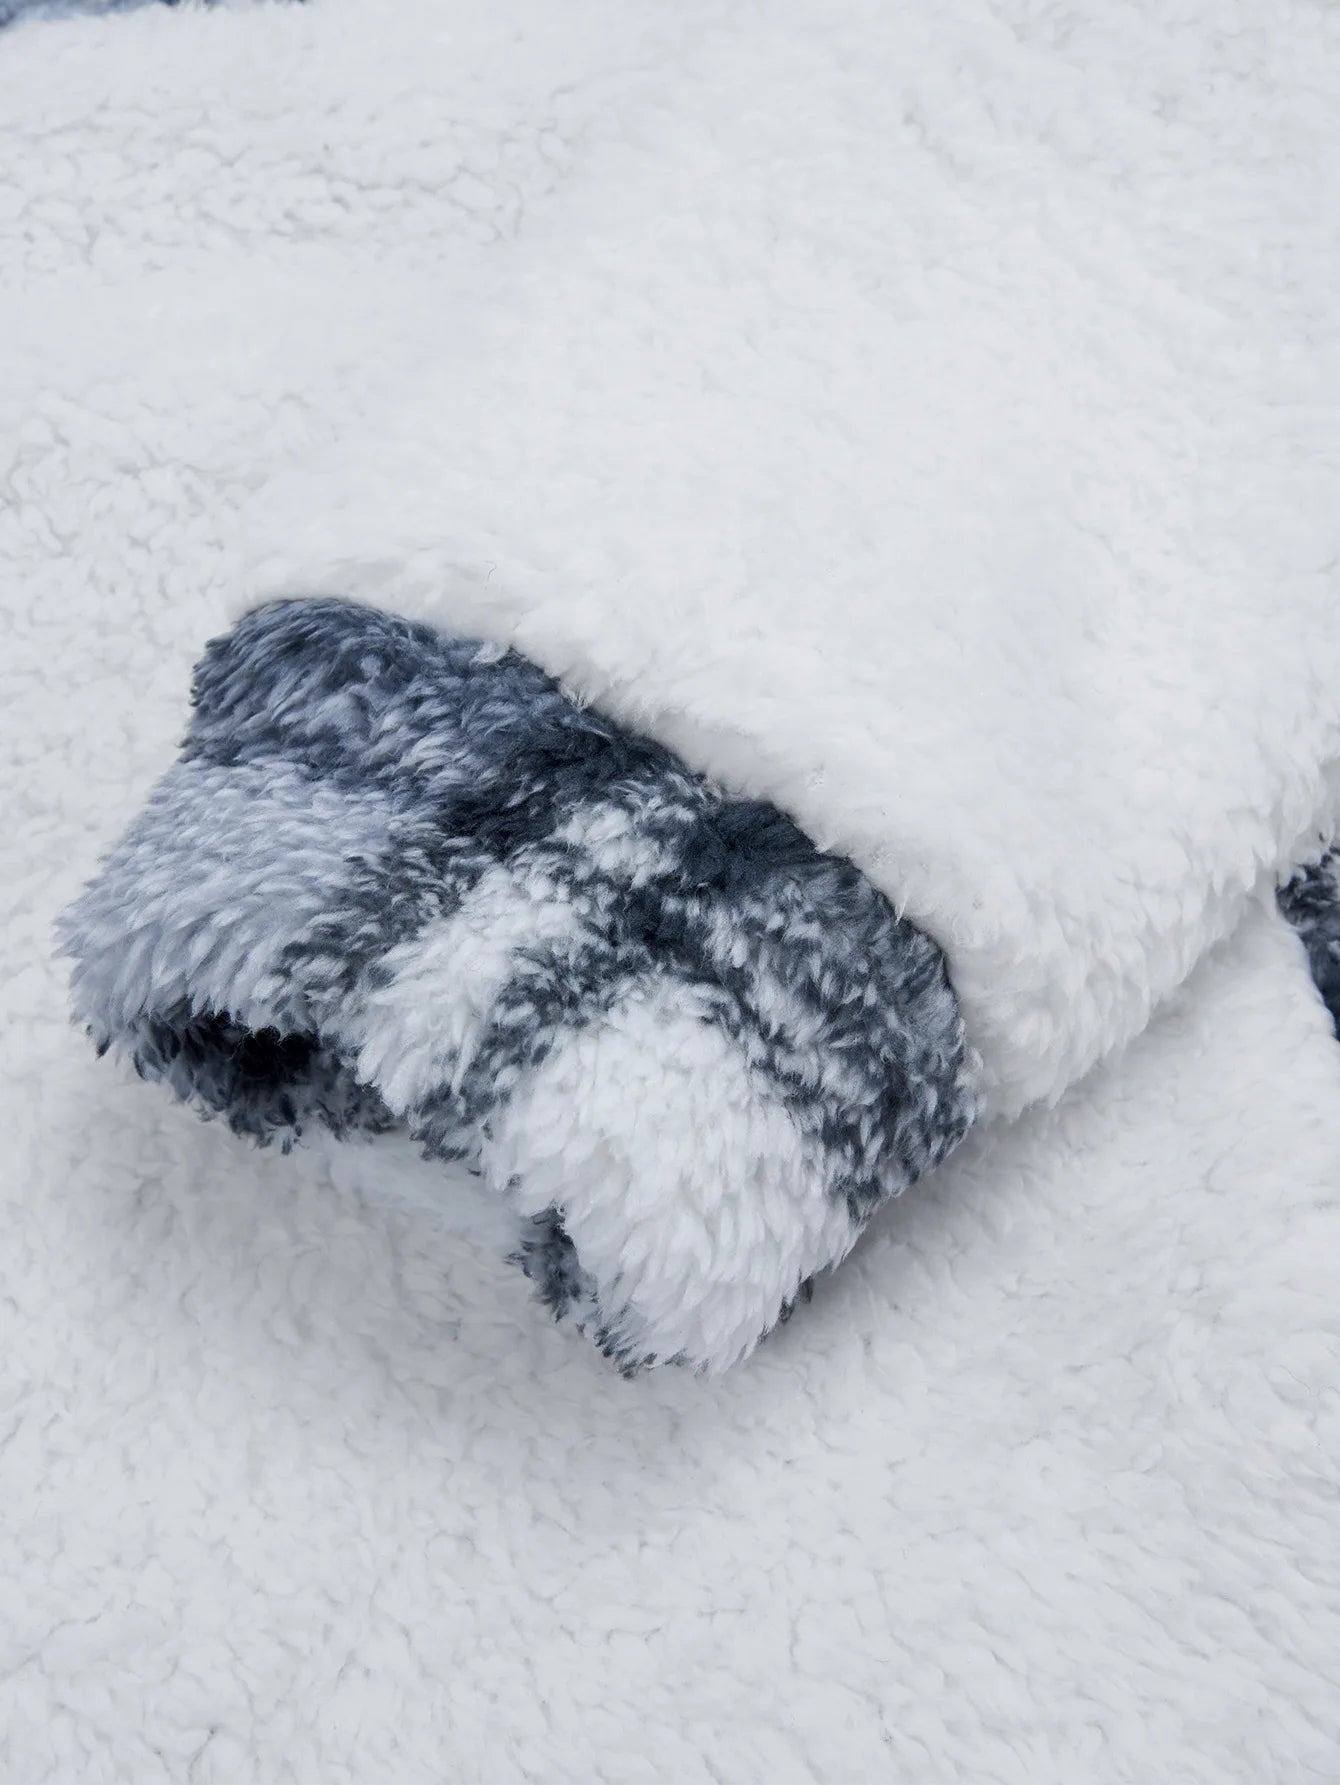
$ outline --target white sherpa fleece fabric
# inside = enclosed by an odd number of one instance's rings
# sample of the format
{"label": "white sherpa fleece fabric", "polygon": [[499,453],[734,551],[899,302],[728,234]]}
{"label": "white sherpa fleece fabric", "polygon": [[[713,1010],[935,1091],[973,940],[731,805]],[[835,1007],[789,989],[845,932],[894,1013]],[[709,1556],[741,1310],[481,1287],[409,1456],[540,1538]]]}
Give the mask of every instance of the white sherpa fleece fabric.
{"label": "white sherpa fleece fabric", "polygon": [[[1340,1059],[1298,947],[1259,894],[1334,823],[1337,745],[1337,15],[1324,5],[726,5],[315,2],[302,8],[175,9],[13,28],[0,42],[0,561],[9,646],[1,666],[7,783],[4,1247],[0,1281],[0,1763],[29,1782],[803,1781],[1333,1782],[1337,1775]],[[630,1386],[536,1317],[521,1283],[447,1230],[412,1162],[259,1155],[95,1064],[68,1029],[49,927],[173,751],[191,662],[230,609],[292,587],[350,595],[504,640],[732,788],[775,800],[821,844],[847,854],[944,946],[996,1114],[949,1163],[881,1221],[800,1322],[722,1381],[663,1372]]]}

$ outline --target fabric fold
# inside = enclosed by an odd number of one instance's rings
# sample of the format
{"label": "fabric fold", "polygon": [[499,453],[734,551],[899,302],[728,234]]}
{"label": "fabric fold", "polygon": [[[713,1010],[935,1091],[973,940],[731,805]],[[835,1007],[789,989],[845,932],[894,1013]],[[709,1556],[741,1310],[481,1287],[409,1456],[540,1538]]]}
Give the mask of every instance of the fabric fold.
{"label": "fabric fold", "polygon": [[64,924],[76,1011],[98,1042],[239,1132],[287,1146],[315,1124],[351,1140],[404,1129],[429,1158],[463,1163],[514,1218],[514,1254],[553,1311],[583,1325],[624,1368],[673,1359],[712,1369],[736,1361],[787,1311],[815,1273],[840,1260],[876,1208],[947,1155],[974,1118],[973,1066],[942,954],[848,864],[823,854],[771,807],[729,799],[666,752],[580,706],[518,656],[333,599],[262,608],[208,650],[196,673],[194,718],[179,760]]}
{"label": "fabric fold", "polygon": [[[446,241],[425,266],[392,275],[377,389],[342,371],[322,389],[311,451],[259,481],[238,522],[233,601],[325,587],[521,651],[577,694],[742,796],[770,800],[822,847],[847,857],[944,949],[983,1070],[983,1105],[1000,1117],[1052,1100],[1133,1035],[1260,894],[1335,834],[1340,779],[1340,511],[1334,417],[1340,404],[1333,110],[1320,94],[1340,91],[1340,42],[1317,8],[1290,19],[1248,0],[1231,34],[1188,16],[1170,58],[1166,7],[1144,0],[1079,10],[1061,34],[1013,0],[968,9],[798,0],[778,12],[715,7],[674,46],[648,33],[639,107],[586,134],[568,178],[479,258]],[[459,70],[428,46],[417,79],[443,91]],[[393,116],[374,124],[369,153],[400,154],[404,137]]]}

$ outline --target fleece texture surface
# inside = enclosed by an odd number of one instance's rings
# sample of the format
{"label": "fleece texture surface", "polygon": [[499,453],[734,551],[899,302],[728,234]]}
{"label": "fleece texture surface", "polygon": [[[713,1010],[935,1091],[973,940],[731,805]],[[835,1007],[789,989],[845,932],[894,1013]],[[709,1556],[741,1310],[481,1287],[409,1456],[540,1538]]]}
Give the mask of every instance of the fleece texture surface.
{"label": "fleece texture surface", "polygon": [[[304,9],[164,10],[11,27],[0,43],[0,280],[4,770],[19,822],[5,829],[4,1250],[0,1258],[0,1759],[14,1781],[681,1781],[1326,1782],[1337,1777],[1340,1061],[1300,945],[1263,893],[1331,824],[1335,732],[1335,12],[1308,4],[1036,6],[428,5],[326,0]],[[713,1382],[661,1371],[630,1385],[535,1314],[519,1275],[446,1228],[442,1175],[392,1134],[331,1157],[259,1151],[97,1064],[67,1025],[50,926],[174,756],[192,663],[228,613],[286,587],[362,597],[509,646],[740,797],[768,798],[942,946],[999,1115],[873,1225],[844,1268],[743,1370]]]}
{"label": "fleece texture surface", "polygon": [[376,1153],[342,1148],[332,1183],[302,1148],[288,1159],[170,1111],[155,1087],[120,1082],[67,1031],[45,927],[79,882],[71,858],[128,817],[154,762],[171,744],[190,647],[150,617],[116,663],[88,625],[52,665],[34,625],[10,671],[47,773],[25,775],[26,842],[4,841],[24,896],[7,934],[5,1251],[0,1350],[5,1416],[0,1756],[15,1782],[478,1781],[806,1781],[863,1778],[1113,1785],[1165,1776],[1210,1785],[1333,1780],[1340,1748],[1332,1663],[1340,1641],[1336,1530],[1340,1059],[1297,941],[1275,914],[1259,910],[1130,1051],[1051,1112],[983,1130],[877,1221],[840,1273],[741,1370],[707,1381],[669,1370],[622,1384],[594,1353],[537,1320],[519,1276],[444,1231],[436,1170],[418,1210],[385,1208]]}

